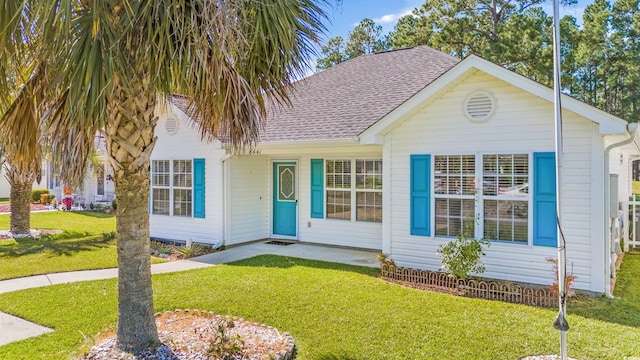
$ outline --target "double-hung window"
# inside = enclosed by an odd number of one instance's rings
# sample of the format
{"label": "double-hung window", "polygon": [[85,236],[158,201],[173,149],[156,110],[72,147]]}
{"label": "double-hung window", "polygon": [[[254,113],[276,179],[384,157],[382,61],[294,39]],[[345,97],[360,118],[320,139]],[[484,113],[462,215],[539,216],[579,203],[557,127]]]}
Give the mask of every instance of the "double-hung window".
{"label": "double-hung window", "polygon": [[[420,170],[412,167],[412,183],[417,186],[425,175],[417,175],[432,172],[430,185],[433,198],[434,213],[433,218],[429,218],[428,203],[423,200],[430,195],[412,198],[412,234],[429,235],[428,226],[418,232],[417,225],[432,221],[435,226],[434,236],[455,237],[465,231],[477,237],[489,240],[528,244],[532,234],[534,238],[533,244],[549,246],[550,242],[542,238],[553,236],[555,215],[546,213],[553,210],[554,182],[553,153],[537,153],[533,154],[521,153],[487,153],[479,154],[433,155],[433,168]],[[530,190],[530,184],[534,178],[531,160],[536,158],[537,174],[543,174],[537,184],[538,198]],[[426,158],[430,155],[419,155]]]}
{"label": "double-hung window", "polygon": [[491,240],[497,240],[524,243],[528,243],[529,225],[529,158],[527,154],[492,154],[483,156],[482,192],[483,212],[483,238]]}
{"label": "double-hung window", "polygon": [[193,209],[193,167],[192,160],[152,160],[151,214],[191,217]]}
{"label": "double-hung window", "polygon": [[359,221],[382,222],[382,161],[378,159],[338,159],[325,161],[325,202],[327,218]]}
{"label": "double-hung window", "polygon": [[463,229],[471,233],[474,232],[475,198],[475,168],[476,160],[474,155],[436,155],[434,159],[434,180],[433,184],[435,203],[435,235],[440,236],[456,236],[461,233]]}

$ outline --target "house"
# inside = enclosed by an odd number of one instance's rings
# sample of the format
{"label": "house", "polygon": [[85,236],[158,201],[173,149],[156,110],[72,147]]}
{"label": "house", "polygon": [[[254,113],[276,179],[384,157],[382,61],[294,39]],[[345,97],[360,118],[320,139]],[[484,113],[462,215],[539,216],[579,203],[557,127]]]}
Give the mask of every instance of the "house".
{"label": "house", "polygon": [[[400,266],[436,270],[442,266],[437,248],[457,236],[466,225],[476,237],[492,240],[483,260],[487,277],[547,285],[555,279],[547,259],[557,257],[555,203],[555,155],[553,90],[473,55],[462,61],[424,46],[360,56],[295,83],[291,107],[272,106],[268,110],[267,125],[254,152],[245,155],[235,154],[221,142],[203,143],[189,116],[188,100],[178,96],[161,112],[156,133],[159,138],[152,155],[150,205],[151,237],[163,239],[186,240],[228,246],[270,238],[383,251]],[[563,95],[564,151],[561,216],[570,271],[576,276],[575,288],[595,293],[608,293],[614,242],[612,229],[620,205],[630,194],[629,168],[632,157],[640,153],[635,128],[621,119]]]}
{"label": "house", "polygon": [[[10,198],[11,186],[5,175],[6,171],[4,166],[9,166],[6,164],[0,167],[0,198]],[[49,173],[46,170],[46,162],[43,160],[42,167],[41,177],[40,181],[35,180],[32,186],[32,190],[41,189],[46,189],[46,186]]]}
{"label": "house", "polygon": [[[107,164],[106,145],[103,135],[97,134],[94,139],[94,143],[95,155],[89,165],[84,179],[81,184],[71,187],[72,195],[74,203],[74,208],[83,208],[87,209],[97,205],[108,206],[112,206],[112,201],[115,197],[115,185],[112,177],[113,173],[111,167]],[[50,191],[60,202],[65,196],[63,191],[65,184],[62,183],[59,170],[54,169],[49,161],[48,168],[48,173],[51,174],[47,187]]]}

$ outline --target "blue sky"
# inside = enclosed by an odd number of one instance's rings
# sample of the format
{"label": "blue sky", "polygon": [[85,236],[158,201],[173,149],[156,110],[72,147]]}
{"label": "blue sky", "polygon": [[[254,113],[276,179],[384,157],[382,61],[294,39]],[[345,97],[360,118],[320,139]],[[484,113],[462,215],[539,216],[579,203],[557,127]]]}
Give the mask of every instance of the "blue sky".
{"label": "blue sky", "polygon": [[[336,36],[341,36],[346,39],[346,38],[355,25],[365,18],[370,18],[383,27],[383,32],[386,33],[391,30],[399,18],[410,13],[414,8],[419,7],[426,2],[424,0],[342,0],[342,4],[333,8],[329,13],[331,23],[327,24],[328,30],[327,39]],[[577,5],[560,8],[561,16],[567,15],[571,15],[577,18],[580,24],[584,9],[588,4],[593,3],[593,0],[579,0]],[[551,15],[552,13],[552,2],[548,0],[543,5],[544,10]]]}

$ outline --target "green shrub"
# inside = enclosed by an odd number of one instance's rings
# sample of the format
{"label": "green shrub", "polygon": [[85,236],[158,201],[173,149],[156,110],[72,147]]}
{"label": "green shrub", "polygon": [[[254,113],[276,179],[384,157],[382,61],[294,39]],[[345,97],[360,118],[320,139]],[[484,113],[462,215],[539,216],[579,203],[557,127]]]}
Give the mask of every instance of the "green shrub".
{"label": "green shrub", "polygon": [[111,203],[112,204],[111,206],[113,210],[117,210],[117,200],[115,199],[113,199]]}
{"label": "green shrub", "polygon": [[442,257],[442,262],[445,272],[460,279],[466,279],[470,273],[475,273],[479,274],[484,272],[485,268],[480,259],[484,254],[483,248],[489,246],[489,241],[484,239],[477,239],[473,238],[473,234],[471,226],[472,222],[467,222],[457,239],[453,240],[446,244],[440,246],[439,252]]}
{"label": "green shrub", "polygon": [[204,246],[201,245],[197,243],[193,243],[186,245],[182,246],[177,250],[176,251],[176,255],[180,256],[184,258],[190,258],[201,255],[206,253]]}
{"label": "green shrub", "polygon": [[108,241],[116,239],[116,233],[115,231],[112,231],[108,232],[103,232],[102,235],[103,240]]}
{"label": "green shrub", "polygon": [[41,202],[40,201],[42,193],[43,194],[48,194],[51,192],[47,189],[37,189],[31,191],[31,201],[35,203]]}

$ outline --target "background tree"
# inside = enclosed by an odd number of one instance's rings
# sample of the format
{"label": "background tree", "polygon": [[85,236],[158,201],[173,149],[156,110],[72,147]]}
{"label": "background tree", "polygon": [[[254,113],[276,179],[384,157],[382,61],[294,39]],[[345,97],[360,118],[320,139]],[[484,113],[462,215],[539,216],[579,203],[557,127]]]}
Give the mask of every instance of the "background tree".
{"label": "background tree", "polygon": [[344,42],[342,37],[338,36],[336,37],[330,38],[326,45],[321,46],[321,51],[322,57],[318,58],[316,66],[317,70],[322,70],[327,69],[334,66],[347,60],[346,55],[344,51]]}
{"label": "background tree", "polygon": [[[33,3],[35,25],[43,39],[42,57],[57,60],[51,64],[51,73],[58,75],[51,84],[64,95],[55,102],[55,111],[46,119],[64,164],[63,178],[72,183],[82,178],[96,131],[104,129],[109,163],[113,168],[118,210],[116,221],[118,245],[118,308],[117,347],[129,351],[143,350],[159,342],[154,317],[150,269],[148,198],[150,157],[156,141],[154,133],[157,120],[155,112],[157,101],[166,101],[177,90],[192,99],[192,116],[200,118],[197,125],[204,140],[222,137],[239,149],[253,145],[262,126],[266,100],[284,104],[288,102],[288,85],[304,73],[310,53],[324,27],[322,22],[325,18],[321,0],[274,0],[267,2],[243,0],[228,1],[186,0],[124,1],[120,0],[46,0]],[[7,27],[3,22],[0,26],[0,43]],[[12,17],[0,16],[0,21],[6,21]]]}
{"label": "background tree", "polygon": [[318,58],[316,68],[318,70],[326,69],[345,61],[356,57],[362,55],[387,49],[382,34],[382,27],[376,24],[373,20],[365,18],[350,32],[345,45],[341,36],[331,38],[326,45],[322,47],[322,57]]}
{"label": "background tree", "polygon": [[615,77],[614,91],[615,103],[613,107],[624,119],[640,119],[640,2],[636,0],[618,0],[612,5],[612,43],[615,48],[615,53],[611,72]]}
{"label": "background tree", "polygon": [[349,36],[345,46],[345,53],[349,60],[358,56],[379,51],[384,50],[385,46],[381,37],[382,31],[382,27],[378,25],[371,19],[365,18],[359,24],[355,26],[354,30],[349,33]]}
{"label": "background tree", "polygon": [[579,86],[579,98],[606,111],[610,111],[608,80],[611,68],[611,45],[609,37],[609,25],[611,14],[609,10],[609,4],[604,0],[596,0],[594,3],[586,7],[583,18],[583,28],[581,32],[581,41],[578,45],[576,56],[576,60],[578,64],[578,70],[576,75]]}
{"label": "background tree", "polygon": [[414,9],[413,13],[399,18],[393,29],[386,37],[386,44],[389,48],[396,49],[421,45],[429,45],[432,34],[432,29],[423,24],[424,18],[418,16],[417,9]]}

